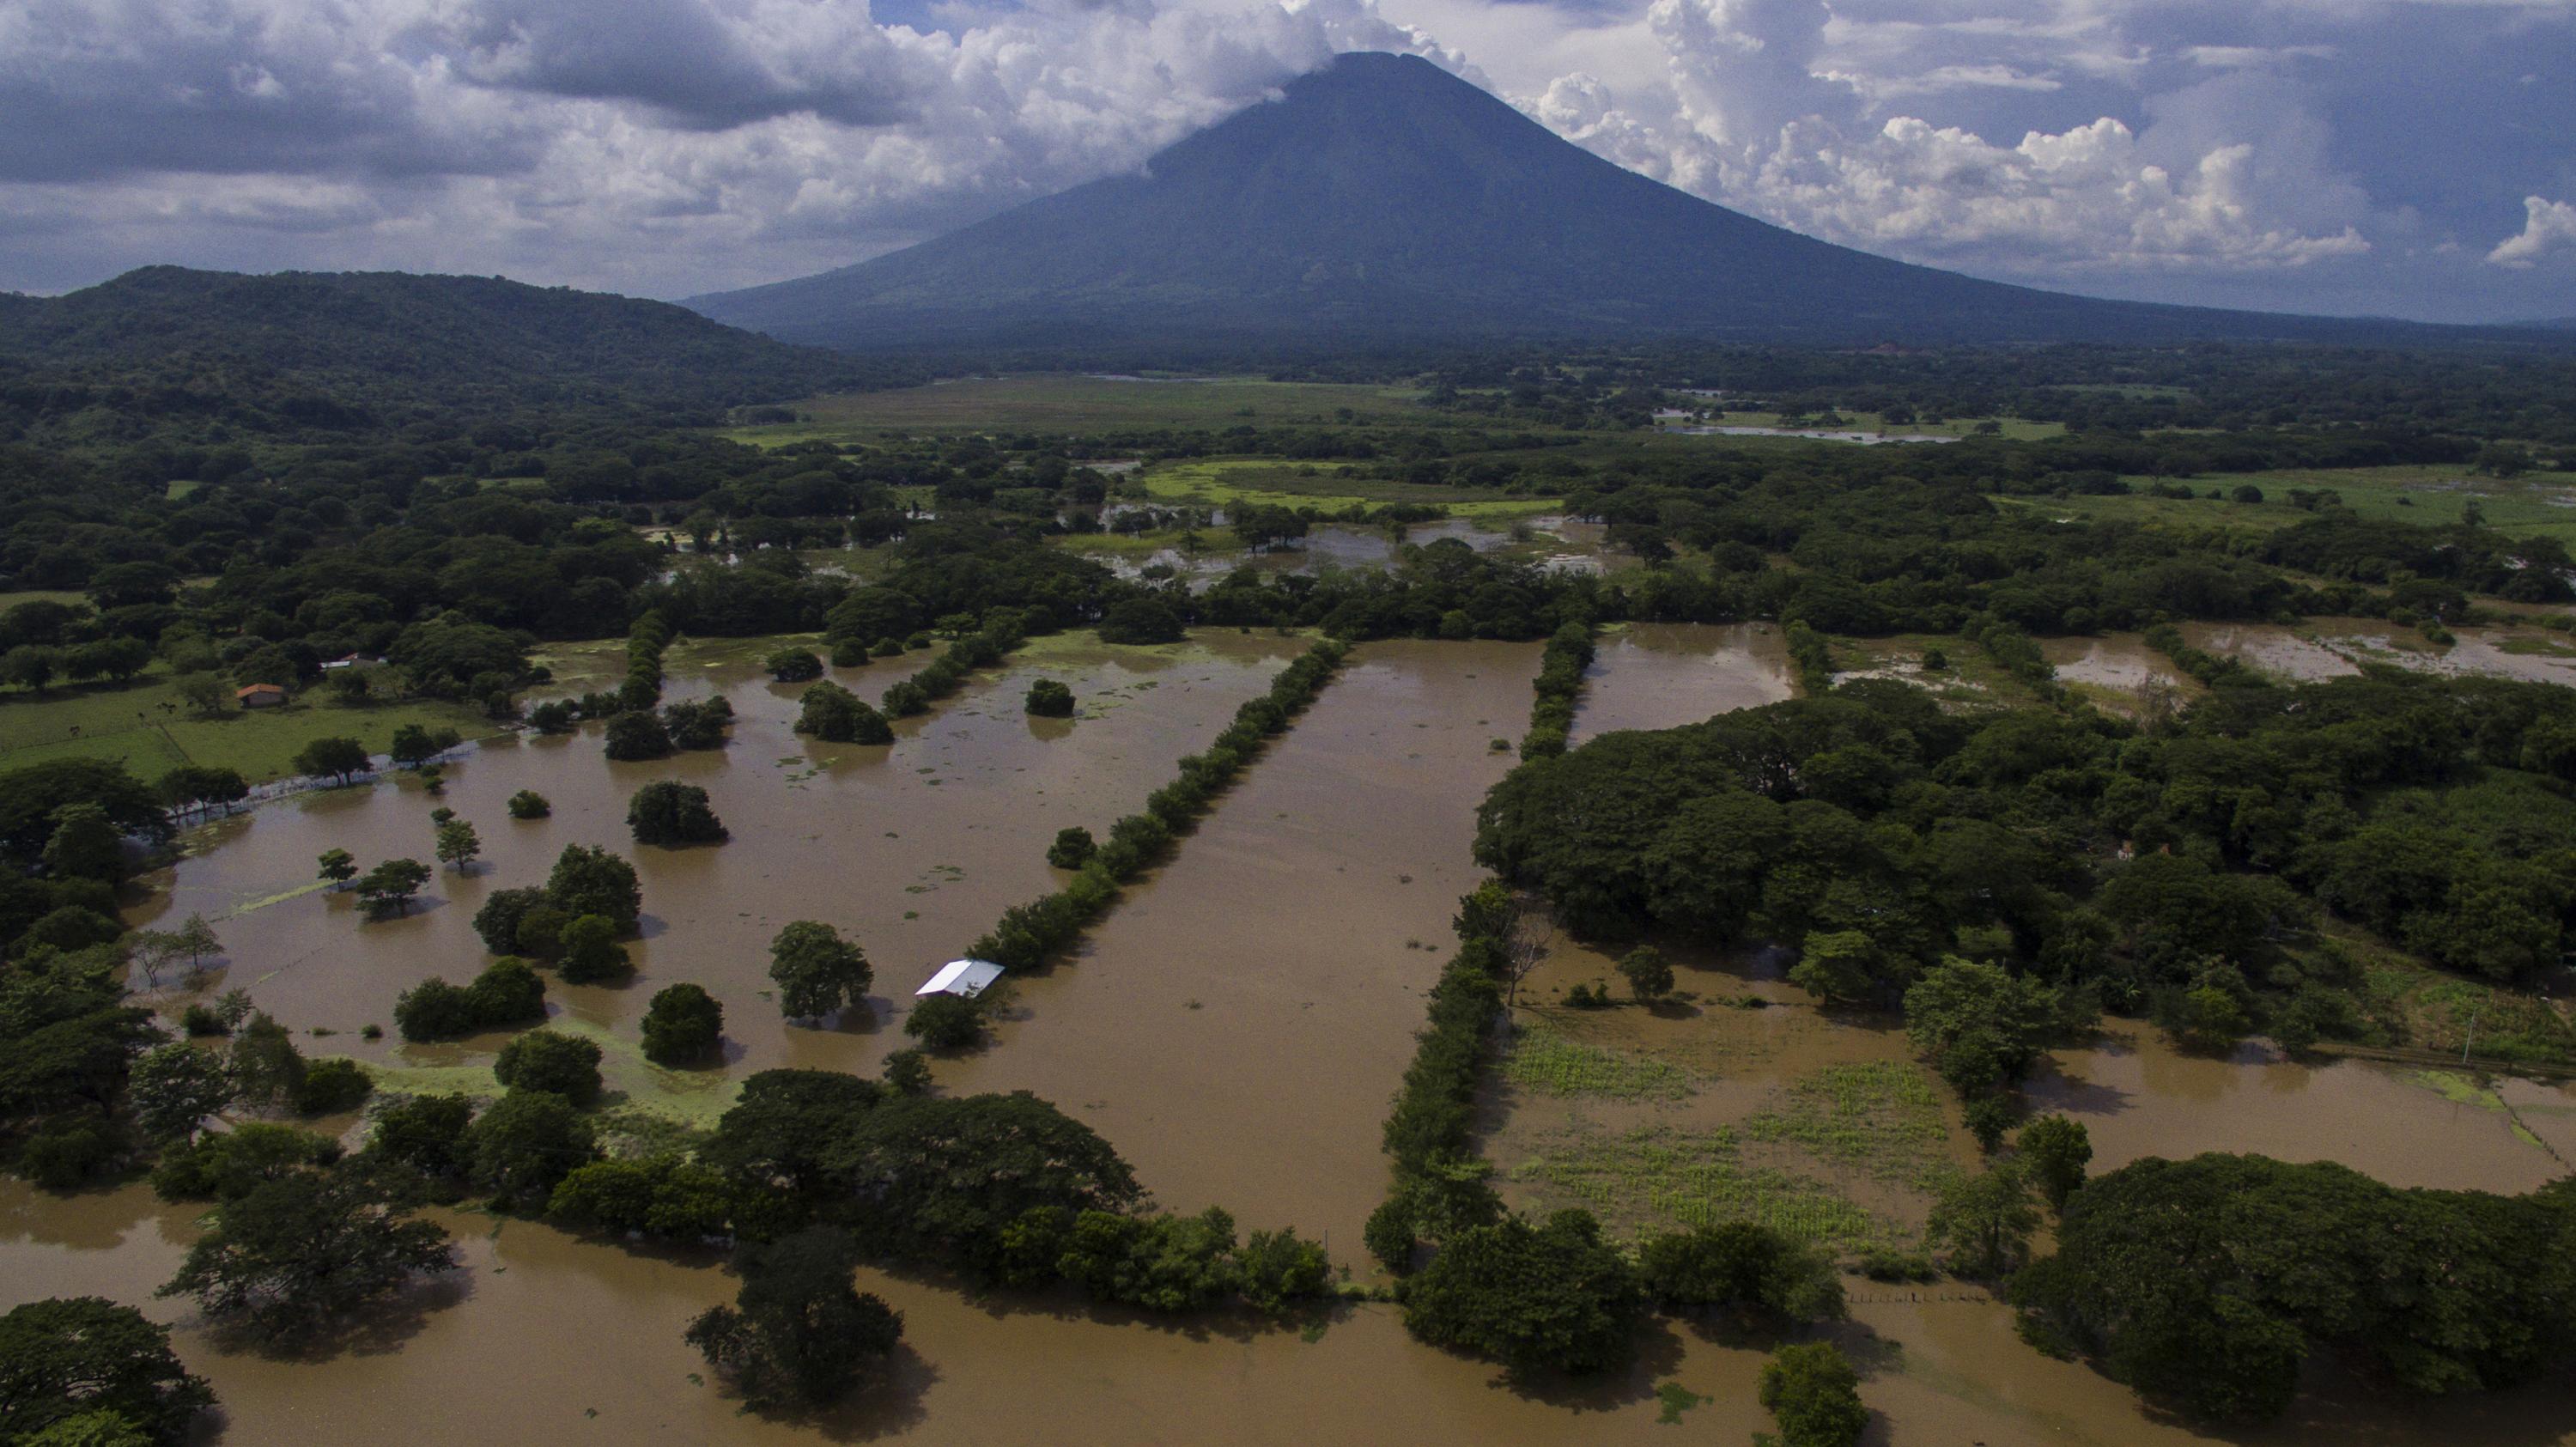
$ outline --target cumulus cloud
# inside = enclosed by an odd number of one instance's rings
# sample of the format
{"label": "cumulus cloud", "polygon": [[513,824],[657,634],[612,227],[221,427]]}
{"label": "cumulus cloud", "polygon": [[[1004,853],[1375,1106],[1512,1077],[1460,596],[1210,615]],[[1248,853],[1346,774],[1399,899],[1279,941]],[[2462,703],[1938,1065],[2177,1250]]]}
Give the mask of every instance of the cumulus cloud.
{"label": "cumulus cloud", "polygon": [[1411,50],[1498,91],[1560,134],[1630,168],[1781,224],[1912,259],[2041,282],[2159,276],[2321,295],[2321,276],[2362,294],[2391,266],[2447,267],[2495,289],[2544,286],[2576,223],[2567,203],[2532,199],[2525,232],[2487,250],[2495,208],[2531,191],[2561,195],[2576,101],[2560,87],[2395,81],[2419,58],[2457,57],[2460,77],[2557,73],[2576,63],[2576,10],[2564,0],[2454,0],[2436,10],[2375,0],[1719,0],[876,0],[626,0],[17,0],[0,4],[0,285],[58,290],[140,262],[468,270],[674,296],[842,265],[1080,182],[1120,171],[1347,49]]}
{"label": "cumulus cloud", "polygon": [[[2368,253],[2369,197],[2335,168],[2326,131],[2302,105],[2297,83],[2260,69],[2251,53],[2188,57],[2203,78],[2148,101],[2143,131],[2113,115],[1996,142],[1965,126],[1939,124],[1905,108],[1909,101],[1970,88],[2053,92],[2065,85],[2040,58],[2052,39],[2094,72],[2112,68],[2122,45],[2071,5],[2049,15],[1941,14],[1936,5],[1904,21],[1843,17],[1819,0],[1653,0],[1646,24],[1664,59],[1669,84],[1616,90],[1588,72],[1557,77],[1523,106],[1538,119],[1599,153],[1680,187],[1826,239],[1921,259],[2036,275],[2301,268]],[[1953,59],[1961,30],[2002,36],[2019,61],[1969,65]],[[1890,29],[1915,42],[1916,67],[1895,64]]]}
{"label": "cumulus cloud", "polygon": [[2522,232],[2499,243],[2485,256],[2488,263],[2515,269],[2530,269],[2543,258],[2562,249],[2576,249],[2576,205],[2553,201],[2534,195],[2525,198],[2526,223]]}

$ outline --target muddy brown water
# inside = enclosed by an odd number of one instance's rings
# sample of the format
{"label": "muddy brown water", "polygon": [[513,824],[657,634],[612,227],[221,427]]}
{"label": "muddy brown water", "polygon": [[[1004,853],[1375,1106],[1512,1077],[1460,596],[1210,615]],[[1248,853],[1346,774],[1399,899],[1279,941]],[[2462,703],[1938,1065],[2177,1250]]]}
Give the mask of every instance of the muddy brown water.
{"label": "muddy brown water", "polygon": [[[1406,1338],[1394,1307],[1348,1306],[1281,1327],[1230,1318],[1154,1325],[1052,1299],[972,1298],[938,1282],[863,1276],[906,1316],[906,1341],[885,1381],[823,1419],[789,1423],[739,1413],[679,1339],[687,1320],[734,1289],[707,1258],[636,1253],[528,1223],[449,1213],[465,1270],[416,1294],[338,1355],[288,1362],[213,1339],[184,1304],[151,1299],[194,1235],[191,1209],[157,1204],[142,1186],[56,1197],[0,1181],[0,1304],[86,1292],[145,1306],[225,1403],[205,1435],[228,1443],[487,1444],[496,1442],[1353,1443],[1741,1441],[1772,1426],[1753,1394],[1763,1352],[1671,1323],[1655,1328],[1634,1368],[1605,1381],[1527,1389]],[[993,1051],[940,1067],[946,1089],[1035,1088],[1105,1129],[1166,1206],[1228,1203],[1248,1227],[1295,1222],[1357,1268],[1356,1225],[1385,1180],[1375,1132],[1444,949],[1475,801],[1509,760],[1484,753],[1487,737],[1519,732],[1537,653],[1524,645],[1372,645],[1069,964],[1020,985]],[[442,897],[534,876],[567,837],[622,845],[622,802],[635,781],[668,774],[706,781],[738,838],[719,850],[644,857],[647,979],[700,978],[726,999],[739,1056],[721,1078],[777,1060],[872,1069],[890,1031],[788,1029],[758,995],[767,936],[789,917],[834,918],[867,943],[888,997],[1010,903],[1053,882],[1036,851],[1054,827],[1124,813],[1298,646],[1293,640],[1210,638],[1159,663],[1050,657],[983,678],[873,759],[806,747],[785,732],[794,692],[719,674],[745,718],[724,758],[608,766],[591,738],[483,751],[452,769],[449,802],[481,825],[503,868],[432,886]],[[2422,1407],[2397,1404],[2322,1370],[2285,1425],[2214,1439],[2154,1413],[2089,1367],[2042,1358],[2013,1337],[2009,1313],[1971,1286],[1885,1287],[1853,1278],[1854,1319],[1833,1332],[1861,1364],[1873,1444],[2460,1443],[2497,1447],[2576,1441],[2564,1383]],[[2034,1091],[2089,1122],[2102,1168],[2144,1152],[2260,1148],[2297,1159],[2336,1154],[2397,1181],[2523,1188],[2553,1170],[2503,1117],[2372,1067],[2190,1058],[2116,1030],[2091,1050],[2060,1053]],[[1750,1109],[1819,1064],[1901,1058],[1901,1032],[1804,1008],[1772,969],[1682,958],[1695,1015],[1598,1014],[1609,1044],[1676,1058],[1706,1078],[1678,1110],[1709,1121]],[[463,898],[390,926],[360,926],[337,900],[303,894],[226,921],[230,976],[298,1025],[379,1019],[402,982],[479,963]],[[175,872],[176,909],[229,906],[298,888],[319,848],[426,854],[428,800],[382,785],[296,801],[216,829]],[[1054,738],[1008,705],[1040,670],[1103,706]],[[555,995],[570,1015],[629,1034],[651,982]],[[2546,1138],[2576,1117],[2559,1089],[2511,1082],[2501,1093]],[[1531,982],[1533,1006],[1608,966],[1570,946]],[[552,822],[513,826],[498,801],[527,785],[555,799]],[[1710,1396],[1667,1428],[1656,1386]],[[493,1042],[467,1042],[415,1063],[480,1062]],[[1510,1150],[1510,1106],[1488,1140],[1497,1160]],[[879,667],[853,682],[871,694],[897,674]]]}
{"label": "muddy brown water", "polygon": [[[227,946],[226,962],[196,985],[200,995],[239,985],[292,1029],[339,1032],[307,1046],[391,1065],[447,1065],[497,1049],[499,1040],[409,1048],[390,1038],[392,1004],[403,990],[433,974],[461,982],[488,960],[470,921],[493,889],[539,883],[565,844],[599,844],[635,862],[643,888],[643,938],[628,944],[637,971],[615,986],[549,986],[557,1017],[631,1043],[649,996],[670,982],[695,980],[724,1002],[729,1073],[786,1064],[868,1071],[901,1039],[892,1025],[914,987],[1014,904],[1057,886],[1042,849],[1058,828],[1079,824],[1100,833],[1170,777],[1176,758],[1208,741],[1306,642],[1272,635],[1211,632],[1184,646],[1110,649],[1065,638],[1039,640],[1002,667],[980,673],[927,717],[900,721],[893,746],[821,745],[791,732],[803,685],[778,685],[747,662],[694,670],[676,649],[670,698],[723,690],[738,712],[729,747],[633,764],[605,760],[597,731],[479,747],[449,765],[443,798],[427,797],[410,779],[306,794],[198,830],[131,923],[204,911]],[[877,972],[868,1012],[824,1030],[787,1025],[767,997],[767,942],[783,924],[803,917],[832,923],[866,950]],[[367,923],[350,896],[311,889],[314,856],[338,846],[366,865],[393,855],[430,859],[430,809],[442,803],[477,824],[486,855],[470,874],[442,869],[405,917]],[[625,803],[639,785],[666,777],[703,785],[733,838],[722,845],[669,849],[636,846],[625,827]],[[1019,699],[1041,675],[1068,682],[1081,707],[1073,721],[1028,719]],[[868,698],[928,662],[919,655],[832,675]],[[544,821],[511,821],[503,802],[522,787],[546,794],[554,812]],[[369,1022],[387,1026],[389,1039],[369,1046],[355,1032]],[[705,1072],[684,1072],[665,1083],[684,1088]]]}
{"label": "muddy brown water", "polygon": [[1577,706],[1573,736],[1577,742],[1618,730],[1657,730],[1703,721],[1717,714],[1787,699],[1794,693],[1794,673],[1780,632],[1774,625],[1629,624],[1601,636]]}
{"label": "muddy brown water", "polygon": [[2377,662],[2448,675],[2477,675],[2576,685],[2576,654],[2565,635],[2536,627],[2463,628],[2455,631],[2456,644],[2437,647],[2418,632],[2375,619],[2319,617],[2291,626],[2260,624],[2187,624],[2182,631],[2193,646],[2238,658],[2257,669],[2297,682],[2358,674],[2364,663]]}
{"label": "muddy brown water", "polygon": [[1384,1192],[1377,1128],[1409,1058],[1427,990],[1447,954],[1455,902],[1479,880],[1470,856],[1476,805],[1513,762],[1487,742],[1522,727],[1539,656],[1536,644],[1392,642],[1363,646],[1305,716],[1239,781],[1166,866],[1126,896],[1069,963],[1015,985],[995,1049],[941,1066],[940,1083],[961,1092],[1026,1088],[1084,1116],[1122,1149],[1162,1205],[1183,1211],[1223,1203],[1249,1226],[1290,1224],[1326,1238],[1340,1259],[1359,1260],[1358,1229]]}
{"label": "muddy brown water", "polygon": [[2117,704],[2128,704],[2151,684],[2185,694],[2198,691],[2200,686],[2137,635],[2123,634],[2104,637],[2064,637],[2039,640],[2039,647],[2061,682],[2082,687]]}

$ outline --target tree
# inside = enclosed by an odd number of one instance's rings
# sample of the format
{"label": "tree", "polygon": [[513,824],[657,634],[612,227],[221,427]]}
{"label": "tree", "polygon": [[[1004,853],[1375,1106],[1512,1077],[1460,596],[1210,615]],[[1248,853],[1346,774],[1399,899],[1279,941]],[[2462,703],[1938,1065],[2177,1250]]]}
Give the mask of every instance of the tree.
{"label": "tree", "polygon": [[618,943],[615,922],[601,915],[582,915],[564,923],[559,935],[562,954],[557,967],[560,977],[568,984],[593,983],[623,976],[631,971],[633,965],[626,949]]}
{"label": "tree", "polygon": [[193,1138],[206,1119],[223,1109],[235,1097],[230,1075],[211,1051],[176,1042],[153,1047],[135,1061],[128,1085],[128,1100],[137,1124],[151,1140],[183,1142]]}
{"label": "tree", "polygon": [[95,1415],[107,1415],[140,1435],[138,1439],[171,1447],[185,1439],[197,1415],[215,1403],[207,1382],[185,1371],[169,1344],[169,1331],[132,1308],[97,1297],[43,1299],[23,1304],[0,1316],[0,1439],[15,1444],[37,1440],[46,1432]]}
{"label": "tree", "polygon": [[895,1094],[905,1096],[925,1095],[932,1083],[932,1073],[926,1055],[919,1049],[907,1048],[890,1052],[884,1063],[881,1074],[885,1088]]}
{"label": "tree", "polygon": [[2093,1153],[2086,1125],[2059,1114],[2036,1118],[2023,1126],[2016,1141],[2016,1152],[2051,1209],[2062,1212],[2070,1195],[2082,1185]]}
{"label": "tree", "polygon": [[1909,1036],[1947,1081],[1964,1096],[1978,1094],[2022,1077],[2049,1041],[2063,1030],[2068,1006],[2059,991],[2036,980],[2013,976],[2000,967],[1948,956],[1924,974],[1905,994],[1904,1008]]}
{"label": "tree", "polygon": [[1637,1001],[1650,1006],[1670,995],[1675,985],[1674,971],[1662,953],[1651,946],[1641,946],[1622,958],[1617,967]]}
{"label": "tree", "polygon": [[1098,849],[1093,836],[1087,828],[1076,826],[1060,830],[1049,847],[1047,854],[1048,864],[1059,869],[1078,870],[1091,859]]}
{"label": "tree", "polygon": [[56,675],[62,663],[62,655],[54,649],[30,645],[19,645],[0,655],[0,681],[21,686],[32,692],[40,692]]}
{"label": "tree", "polygon": [[473,1100],[462,1094],[414,1096],[383,1107],[376,1114],[368,1151],[437,1179],[461,1175],[466,1165],[465,1134],[473,1119]]}
{"label": "tree", "polygon": [[776,680],[782,682],[805,682],[820,678],[824,670],[823,660],[811,649],[790,647],[775,651],[766,658],[765,666]]}
{"label": "tree", "polygon": [[121,835],[102,807],[90,802],[67,804],[55,812],[54,826],[40,857],[48,874],[61,879],[93,879],[112,885],[122,882],[126,874]]}
{"label": "tree", "polygon": [[1840,1318],[1846,1310],[1839,1275],[1829,1257],[1768,1228],[1750,1222],[1732,1222],[1650,1237],[1640,1251],[1639,1276],[1648,1296],[1667,1309],[1697,1311],[1717,1308],[1750,1322],[1807,1322]]}
{"label": "tree", "polygon": [[1103,642],[1115,644],[1155,644],[1177,642],[1184,636],[1184,627],[1180,619],[1167,604],[1157,598],[1140,596],[1126,599],[1110,606],[1103,614],[1096,630]]}
{"label": "tree", "polygon": [[794,731],[811,735],[823,742],[879,745],[892,743],[894,734],[882,714],[842,686],[827,681],[815,683],[802,695],[800,713]]}
{"label": "tree", "polygon": [[650,1001],[642,1023],[643,1050],[649,1061],[674,1068],[701,1063],[715,1051],[722,1033],[723,1006],[697,984],[684,982],[661,989]]}
{"label": "tree", "polygon": [[1869,1413],[1857,1394],[1857,1374],[1839,1349],[1829,1342],[1783,1346],[1764,1367],[1759,1382],[1759,1401],[1780,1423],[1782,1447],[1856,1447],[1868,1425]]}
{"label": "tree", "polygon": [[303,1086],[307,1065],[284,1026],[264,1012],[253,1013],[234,1032],[226,1060],[235,1098],[249,1108],[278,1112],[290,1106]]}
{"label": "tree", "polygon": [[1255,1308],[1274,1315],[1286,1311],[1292,1303],[1324,1296],[1330,1293],[1331,1262],[1320,1244],[1298,1237],[1292,1227],[1274,1231],[1254,1231],[1234,1256],[1239,1290]]}
{"label": "tree", "polygon": [[778,987],[781,1013],[788,1018],[817,1018],[844,1008],[861,1006],[872,981],[872,968],[858,945],[842,939],[833,927],[816,921],[795,921],[784,927],[772,940],[769,976]]}
{"label": "tree", "polygon": [[149,666],[153,656],[151,646],[142,639],[124,636],[118,636],[79,645],[67,655],[66,667],[73,676],[81,678],[107,678],[120,684],[126,683]]}
{"label": "tree", "polygon": [[541,1089],[513,1088],[469,1125],[462,1142],[468,1180],[490,1194],[496,1207],[506,1210],[541,1210],[565,1175],[597,1156],[593,1126],[566,1097]]}
{"label": "tree", "polygon": [[460,817],[440,823],[435,829],[435,856],[450,867],[465,870],[481,852],[480,836],[471,822]]}
{"label": "tree", "polygon": [[221,953],[223,946],[212,924],[199,912],[192,912],[179,929],[166,935],[168,946],[174,956],[185,956],[192,972],[202,971],[205,957]]}
{"label": "tree", "polygon": [[354,891],[371,917],[380,918],[387,913],[406,914],[409,901],[433,876],[430,867],[414,859],[398,858],[382,862],[355,881]]}
{"label": "tree", "polygon": [[604,736],[604,750],[607,758],[618,761],[638,761],[665,758],[675,751],[661,718],[649,709],[634,709],[616,714],[609,719]]}
{"label": "tree", "polygon": [[1050,679],[1039,679],[1027,691],[1024,701],[1026,712],[1032,717],[1072,717],[1076,707],[1075,699],[1069,687],[1062,682]]}
{"label": "tree", "polygon": [[2018,1266],[2027,1255],[2030,1236],[2040,1222],[2026,1175],[2017,1162],[2006,1161],[1991,1166],[1982,1173],[1957,1175],[1941,1186],[1926,1229],[1926,1244],[1947,1250],[1950,1269],[1973,1278],[1997,1278]]}
{"label": "tree", "polygon": [[745,1245],[735,1263],[744,1281],[734,1306],[712,1307],[690,1323],[685,1338],[756,1407],[824,1405],[847,1394],[875,1361],[891,1354],[902,1334],[902,1318],[879,1298],[855,1291],[851,1278],[861,1258],[856,1243],[844,1231],[818,1225],[765,1244]]}
{"label": "tree", "polygon": [[953,1051],[967,1048],[981,1041],[985,1028],[985,1011],[979,999],[960,995],[941,993],[918,998],[905,1019],[905,1034],[932,1050]]}
{"label": "tree", "polygon": [[365,747],[358,739],[342,737],[326,737],[313,740],[296,753],[291,764],[299,773],[314,777],[329,776],[339,785],[346,785],[352,777],[370,769],[371,759]]}
{"label": "tree", "polygon": [[523,789],[513,794],[507,802],[507,812],[512,819],[525,821],[547,818],[551,812],[551,805],[545,796],[533,790]]}
{"label": "tree", "polygon": [[297,1090],[293,1103],[298,1113],[308,1117],[354,1111],[373,1091],[373,1079],[357,1061],[345,1058],[328,1058],[311,1062]]}
{"label": "tree", "polygon": [[1610,1368],[1630,1359],[1647,1300],[1627,1259],[1601,1240],[1597,1223],[1586,1211],[1560,1211],[1538,1227],[1519,1217],[1457,1233],[1406,1286],[1405,1326],[1419,1340],[1497,1361],[1516,1374],[1544,1371],[1583,1373]]}
{"label": "tree", "polygon": [[587,1108],[597,1102],[603,1086],[599,1065],[604,1053],[594,1041],[541,1029],[517,1037],[504,1046],[493,1064],[495,1078],[507,1089],[549,1092],[561,1096],[575,1106]]}
{"label": "tree", "polygon": [[[221,677],[207,672],[184,673],[174,681],[173,688],[194,715],[200,718],[220,717],[230,706],[233,696]],[[301,773],[318,773],[322,770],[300,768]]]}
{"label": "tree", "polygon": [[317,877],[333,886],[344,885],[355,877],[358,871],[353,856],[345,849],[334,848],[319,854]]}
{"label": "tree", "polygon": [[631,797],[627,820],[634,838],[639,844],[670,846],[724,841],[730,835],[712,809],[705,788],[672,780],[658,780],[644,786]]}
{"label": "tree", "polygon": [[640,917],[641,890],[632,864],[602,848],[576,844],[565,847],[552,868],[545,889],[546,901],[572,918],[591,913],[611,919],[622,933],[634,930]]}
{"label": "tree", "polygon": [[169,770],[156,785],[156,791],[164,803],[174,810],[184,813],[206,809],[217,804],[229,806],[247,797],[248,785],[238,771],[228,768],[182,765]]}
{"label": "tree", "polygon": [[276,1124],[248,1122],[230,1131],[167,1147],[151,1175],[154,1191],[163,1201],[232,1200],[269,1181],[333,1163],[341,1157],[338,1142],[313,1132]]}
{"label": "tree", "polygon": [[444,1228],[415,1218],[360,1173],[343,1169],[282,1175],[214,1208],[208,1230],[190,1247],[177,1274],[156,1295],[192,1295],[208,1316],[272,1338],[297,1338],[396,1291],[416,1274],[450,1271],[457,1266]]}
{"label": "tree", "polygon": [[461,734],[452,729],[432,730],[418,723],[405,723],[396,729],[389,746],[389,755],[393,761],[405,767],[415,769],[462,743]]}
{"label": "tree", "polygon": [[836,1192],[859,1203],[867,1237],[902,1257],[944,1262],[980,1280],[998,1280],[1004,1266],[1002,1229],[1036,1207],[1056,1207],[1075,1217],[1085,1211],[1125,1212],[1142,1197],[1131,1168],[1096,1131],[1026,1092],[953,1097],[884,1097],[868,1110],[834,1110],[830,1137],[820,1143],[819,1166]]}

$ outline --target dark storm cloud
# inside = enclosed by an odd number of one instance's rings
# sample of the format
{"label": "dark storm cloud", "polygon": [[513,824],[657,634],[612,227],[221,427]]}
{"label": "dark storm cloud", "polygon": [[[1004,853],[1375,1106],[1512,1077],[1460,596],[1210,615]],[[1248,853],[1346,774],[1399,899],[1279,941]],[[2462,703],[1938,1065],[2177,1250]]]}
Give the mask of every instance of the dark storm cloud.
{"label": "dark storm cloud", "polygon": [[875,27],[837,25],[810,3],[744,4],[720,10],[699,0],[474,0],[441,26],[454,39],[466,74],[489,85],[556,96],[646,105],[672,124],[717,130],[804,111],[852,127],[893,124],[913,118],[919,85],[904,75],[901,58]]}

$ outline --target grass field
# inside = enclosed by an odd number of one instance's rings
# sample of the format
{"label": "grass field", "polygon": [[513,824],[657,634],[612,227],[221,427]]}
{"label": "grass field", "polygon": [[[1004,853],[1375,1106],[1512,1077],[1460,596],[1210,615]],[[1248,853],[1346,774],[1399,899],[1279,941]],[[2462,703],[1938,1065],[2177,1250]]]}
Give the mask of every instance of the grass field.
{"label": "grass field", "polygon": [[1247,458],[1165,463],[1136,475],[1135,480],[1153,501],[1219,507],[1243,504],[1338,511],[1352,506],[1409,503],[1440,506],[1456,517],[1511,518],[1561,510],[1562,499],[1501,496],[1489,490],[1451,488],[1342,476],[1335,467],[1272,459]]}
{"label": "grass field", "polygon": [[470,738],[493,730],[478,708],[427,700],[348,707],[329,700],[327,690],[311,689],[284,707],[247,713],[232,709],[214,720],[193,717],[158,666],[129,685],[56,686],[36,696],[15,689],[0,697],[0,770],[70,757],[118,760],[146,781],[182,763],[234,768],[253,785],[292,775],[291,757],[313,739],[330,736],[357,737],[373,752],[384,753],[395,730],[405,723],[454,728]]}
{"label": "grass field", "polygon": [[[1981,419],[1951,419],[1937,424],[1917,422],[1890,425],[1877,413],[1843,411],[1836,414],[1845,420],[1820,430],[1959,437],[1973,436]],[[2064,435],[2065,428],[2062,423],[2029,421],[2015,418],[1999,418],[2000,436],[2007,440],[2038,440]],[[1728,411],[1710,414],[1706,425],[1776,427],[1782,424],[1777,412]]]}
{"label": "grass field", "polygon": [[1416,391],[1368,386],[1274,382],[1253,378],[1176,381],[1121,381],[1074,374],[1035,374],[996,378],[968,378],[909,389],[816,397],[792,405],[811,421],[725,429],[720,435],[765,447],[819,438],[841,440],[869,433],[972,433],[1014,431],[1066,433],[1165,427],[1204,429],[1237,426],[1424,424],[1442,419],[1419,408]]}
{"label": "grass field", "polygon": [[[2548,536],[2576,545],[2576,473],[2541,472],[2510,480],[2471,478],[2462,467],[2407,466],[2366,469],[2300,469],[2161,480],[2185,482],[2204,496],[2193,500],[2154,498],[2142,493],[2150,479],[2126,479],[2142,492],[2123,497],[1997,498],[2000,504],[2035,509],[2048,516],[2127,520],[2184,530],[2268,531],[2297,523],[2314,515],[2290,505],[2288,494],[2293,488],[2336,491],[2346,507],[2367,518],[2439,525],[2458,523],[2470,501],[2481,506],[2487,526],[2518,536]],[[2249,482],[2266,494],[2261,504],[2207,500],[2205,494],[2214,489],[2228,493]]]}

